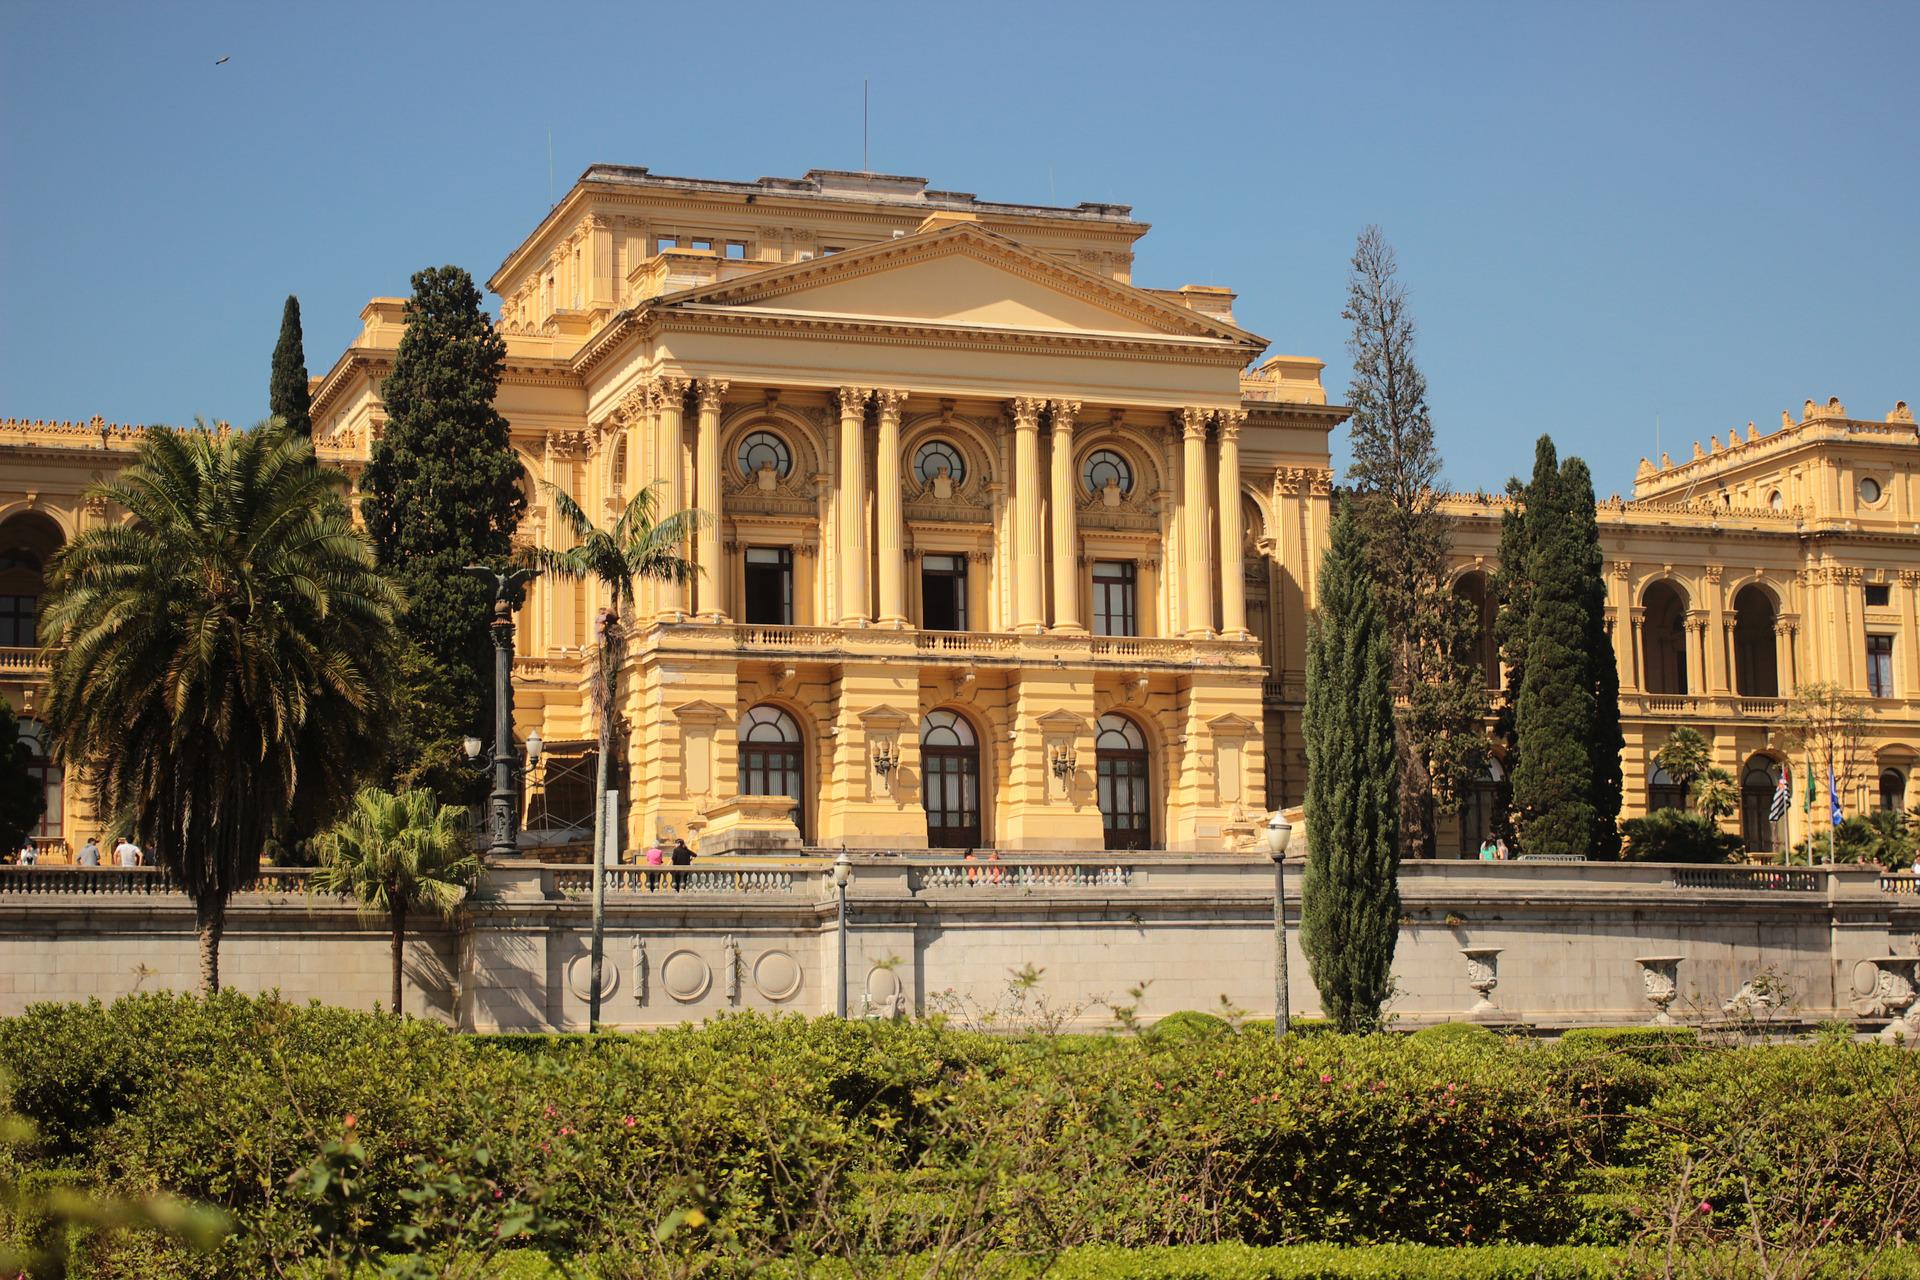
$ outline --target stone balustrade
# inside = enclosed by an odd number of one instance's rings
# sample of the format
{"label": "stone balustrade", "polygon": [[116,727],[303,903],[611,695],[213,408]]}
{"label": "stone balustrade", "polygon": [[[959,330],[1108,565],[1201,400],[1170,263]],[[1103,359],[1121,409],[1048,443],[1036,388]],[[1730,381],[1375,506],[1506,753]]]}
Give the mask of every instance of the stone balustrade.
{"label": "stone balustrade", "polygon": [[921,661],[962,657],[971,661],[1014,664],[1048,660],[1139,668],[1157,665],[1246,667],[1250,673],[1261,668],[1260,646],[1254,641],[1148,637],[1114,637],[1044,633],[1038,634],[761,625],[705,625],[688,623],[646,634],[639,643],[667,649],[696,651],[743,650],[786,656],[837,660],[851,657]]}
{"label": "stone balustrade", "polygon": [[[1474,1016],[1542,1028],[1643,1022],[1659,1012],[1680,1023],[1725,1021],[1744,989],[1788,992],[1761,1012],[1795,1026],[1841,1016],[1876,1031],[1896,1012],[1856,1013],[1863,963],[1885,972],[1895,956],[1920,956],[1920,895],[1914,876],[1853,867],[1786,868],[1605,863],[1412,861],[1402,865],[1394,1017],[1401,1027]],[[986,1010],[1006,995],[1010,975],[1032,965],[1048,1000],[1085,1028],[1111,1024],[1110,1002],[1147,983],[1143,1017],[1229,1002],[1258,1017],[1272,1000],[1273,867],[1265,857],[1141,853],[1005,854],[999,862],[925,853],[859,855],[849,889],[849,1006],[880,1011]],[[829,850],[800,856],[702,859],[690,866],[606,868],[608,1019],[616,1026],[664,1025],[743,1008],[816,1014],[834,1008],[836,903]],[[405,969],[409,1008],[476,1029],[571,1029],[582,1024],[591,867],[516,860],[498,865],[456,921],[412,921]],[[0,1014],[36,1001],[195,985],[194,912],[151,868],[0,867]],[[385,922],[342,900],[306,892],[310,870],[272,867],[230,904],[222,970],[230,985],[366,1008],[385,997],[391,956]],[[1308,1013],[1318,1006],[1298,938],[1302,864],[1288,865],[1293,1008]],[[1675,983],[1652,991],[1649,963]]]}

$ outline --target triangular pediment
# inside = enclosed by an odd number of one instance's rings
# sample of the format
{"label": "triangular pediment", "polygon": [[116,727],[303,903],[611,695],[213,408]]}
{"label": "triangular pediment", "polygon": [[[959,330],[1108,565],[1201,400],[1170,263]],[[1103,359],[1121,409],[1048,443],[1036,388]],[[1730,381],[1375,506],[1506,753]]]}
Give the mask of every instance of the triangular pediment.
{"label": "triangular pediment", "polygon": [[1165,301],[1134,287],[1052,259],[995,233],[968,224],[927,231],[813,261],[792,264],[661,298],[663,308],[855,321],[871,321],[1036,333],[1052,333],[1265,346],[1262,339],[1214,318]]}

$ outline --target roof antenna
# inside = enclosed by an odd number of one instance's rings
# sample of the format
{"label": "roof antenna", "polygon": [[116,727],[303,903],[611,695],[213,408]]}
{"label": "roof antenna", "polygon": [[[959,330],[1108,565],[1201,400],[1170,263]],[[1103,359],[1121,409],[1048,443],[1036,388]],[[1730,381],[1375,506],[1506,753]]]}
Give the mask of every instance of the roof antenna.
{"label": "roof antenna", "polygon": [[868,106],[870,81],[863,77],[863,162],[862,173],[871,175],[871,171],[869,159],[869,113]]}

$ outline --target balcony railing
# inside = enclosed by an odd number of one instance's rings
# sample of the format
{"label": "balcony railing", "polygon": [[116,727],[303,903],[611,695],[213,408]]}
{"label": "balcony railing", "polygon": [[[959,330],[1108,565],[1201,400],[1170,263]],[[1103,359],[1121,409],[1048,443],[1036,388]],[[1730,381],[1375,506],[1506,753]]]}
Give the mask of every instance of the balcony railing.
{"label": "balcony railing", "polygon": [[1132,867],[1116,863],[1003,862],[977,860],[970,862],[915,867],[911,877],[913,890],[1035,890],[1125,888],[1132,884]]}
{"label": "balcony railing", "polygon": [[41,650],[30,647],[0,646],[0,672],[46,675],[51,667],[41,656]]}
{"label": "balcony railing", "polygon": [[1676,867],[1673,872],[1673,883],[1677,888],[1754,891],[1817,892],[1826,889],[1827,877],[1824,872],[1812,869],[1781,869],[1761,867],[1703,866],[1699,867]]}
{"label": "balcony railing", "polygon": [[762,652],[775,651],[804,655],[850,655],[911,660],[951,657],[1008,662],[1037,659],[1133,666],[1162,663],[1173,665],[1258,667],[1261,656],[1255,641],[1022,633],[755,625],[709,626],[687,623],[657,634],[653,642],[666,646],[682,644],[700,648],[735,648]]}

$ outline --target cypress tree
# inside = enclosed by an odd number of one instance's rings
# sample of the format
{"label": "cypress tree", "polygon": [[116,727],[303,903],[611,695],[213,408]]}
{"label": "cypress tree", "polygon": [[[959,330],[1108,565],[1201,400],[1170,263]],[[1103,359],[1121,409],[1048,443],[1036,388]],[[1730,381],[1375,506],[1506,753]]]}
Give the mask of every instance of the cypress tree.
{"label": "cypress tree", "polygon": [[506,350],[467,271],[446,265],[416,273],[393,370],[381,386],[389,421],[362,476],[363,514],[382,564],[396,573],[409,598],[402,626],[440,673],[455,723],[483,727],[491,695],[491,659],[487,629],[491,608],[491,588],[461,572],[465,564],[505,564],[511,553],[510,540],[525,508],[520,464],[510,444],[508,422],[493,408]]}
{"label": "cypress tree", "polygon": [[1435,856],[1439,813],[1453,811],[1471,779],[1483,769],[1488,749],[1483,727],[1487,704],[1484,676],[1472,656],[1479,617],[1470,602],[1453,591],[1448,581],[1449,527],[1439,507],[1442,468],[1426,399],[1426,381],[1414,358],[1415,328],[1393,252],[1376,226],[1361,233],[1349,268],[1349,299],[1342,314],[1353,326],[1347,347],[1354,358],[1349,398],[1353,460],[1347,472],[1386,628],[1393,638],[1394,680],[1407,699],[1399,715],[1400,793],[1404,823],[1420,856]]}
{"label": "cypress tree", "polygon": [[1302,941],[1324,1010],[1345,1032],[1376,1028],[1391,987],[1391,967],[1399,926],[1398,870],[1400,838],[1391,653],[1362,534],[1351,509],[1344,504],[1335,519],[1320,578],[1319,606],[1309,624],[1304,732],[1308,766],[1306,810],[1308,855],[1303,894]]}
{"label": "cypress tree", "polygon": [[1505,745],[1505,770],[1495,793],[1494,830],[1517,846],[1519,839],[1511,821],[1513,772],[1521,751],[1515,721],[1516,705],[1525,667],[1526,632],[1531,613],[1530,544],[1527,517],[1528,487],[1516,477],[1509,480],[1506,491],[1511,502],[1503,514],[1496,569],[1491,585],[1496,604],[1495,635],[1500,651],[1504,683],[1494,709],[1495,737]]}
{"label": "cypress tree", "polygon": [[1585,855],[1594,834],[1591,745],[1595,716],[1589,647],[1587,549],[1551,439],[1543,435],[1537,444],[1535,470],[1527,491],[1528,575],[1531,581],[1530,611],[1526,620],[1524,664],[1515,707],[1515,729],[1521,751],[1512,773],[1512,800],[1522,846],[1534,855]]}
{"label": "cypress tree", "polygon": [[1619,681],[1614,648],[1607,631],[1607,600],[1596,507],[1590,471],[1582,459],[1574,457],[1562,464],[1561,477],[1574,527],[1580,539],[1585,619],[1585,652],[1588,659],[1588,685],[1593,695],[1593,723],[1588,737],[1590,776],[1589,799],[1594,813],[1589,852],[1598,857],[1616,858],[1620,847],[1619,817],[1623,783],[1621,756],[1625,747],[1619,712]]}
{"label": "cypress tree", "polygon": [[282,419],[291,433],[304,437],[311,436],[309,380],[305,363],[300,309],[297,296],[289,295],[285,303],[279,337],[273,354],[270,384],[270,414]]}

